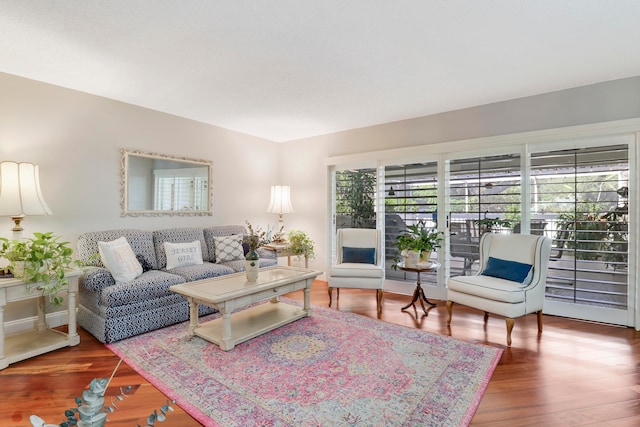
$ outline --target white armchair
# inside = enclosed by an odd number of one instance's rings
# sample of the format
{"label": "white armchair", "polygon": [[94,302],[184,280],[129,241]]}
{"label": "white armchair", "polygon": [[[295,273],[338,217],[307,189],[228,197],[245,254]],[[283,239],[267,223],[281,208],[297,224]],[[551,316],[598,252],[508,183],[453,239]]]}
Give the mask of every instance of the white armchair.
{"label": "white armchair", "polygon": [[337,231],[336,242],[336,263],[330,267],[328,283],[329,307],[332,303],[332,289],[337,288],[337,299],[339,299],[339,288],[366,289],[376,289],[376,302],[378,314],[380,314],[382,309],[384,274],[384,259],[381,248],[381,230],[369,229],[358,229],[346,228]]}
{"label": "white armchair", "polygon": [[537,313],[538,331],[542,332],[542,314],[551,244],[551,240],[543,236],[514,234],[501,234],[485,233],[480,240],[479,255],[480,268],[476,275],[451,277],[448,282],[448,295],[447,299],[448,323],[451,324],[453,304],[457,303],[485,311],[484,321],[487,322],[488,312],[506,317],[507,343],[511,347],[511,334],[516,318],[531,313]]}

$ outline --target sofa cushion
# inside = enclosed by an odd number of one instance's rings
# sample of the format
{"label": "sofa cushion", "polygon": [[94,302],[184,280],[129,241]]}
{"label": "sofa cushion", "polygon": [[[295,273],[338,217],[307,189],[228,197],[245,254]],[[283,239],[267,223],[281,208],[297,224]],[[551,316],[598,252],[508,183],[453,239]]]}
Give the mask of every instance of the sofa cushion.
{"label": "sofa cushion", "polygon": [[[240,272],[245,271],[246,267],[245,266],[245,259],[239,260],[229,261],[217,264],[218,265],[227,267],[231,268],[235,272]],[[259,257],[259,268],[262,268],[277,265],[277,258],[265,258]]]}
{"label": "sofa cushion", "polygon": [[117,283],[114,285],[103,288],[99,300],[100,304],[106,306],[118,306],[132,303],[133,302],[145,301],[149,302],[159,297],[172,294],[170,286],[187,282],[185,278],[179,275],[157,270],[151,270],[144,273],[135,279],[125,283]]}
{"label": "sofa cushion", "polygon": [[200,241],[197,240],[190,243],[178,243],[164,242],[167,261],[166,269],[169,270],[173,269],[177,267],[182,267],[192,265],[199,265],[203,263]]}
{"label": "sofa cushion", "polygon": [[136,255],[141,255],[154,270],[159,268],[157,263],[152,232],[133,229],[115,229],[112,230],[82,233],[78,238],[76,253],[75,253],[77,260],[83,262],[86,266],[106,267],[102,262],[99,256],[95,256],[99,253],[98,244],[99,241],[111,241],[124,236]]}
{"label": "sofa cushion", "polygon": [[525,301],[525,290],[521,287],[519,283],[489,276],[477,275],[471,276],[458,276],[450,278],[447,285],[449,289],[462,293],[471,294],[486,299],[515,304]]}
{"label": "sofa cushion", "polygon": [[158,267],[158,269],[165,269],[167,264],[166,259],[166,255],[164,243],[166,242],[175,243],[189,243],[195,241],[200,241],[201,247],[202,259],[205,260],[209,259],[209,255],[207,247],[205,243],[203,228],[170,228],[172,229],[157,230],[153,232],[153,241],[155,249]]}
{"label": "sofa cushion", "polygon": [[170,273],[181,276],[187,281],[192,281],[215,277],[233,273],[235,272],[231,267],[208,262],[203,262],[203,264],[178,267],[172,269]]}
{"label": "sofa cushion", "polygon": [[213,237],[214,243],[215,257],[216,263],[220,263],[228,261],[242,260],[244,255],[242,244],[243,236],[239,235],[231,235],[233,236]]}
{"label": "sofa cushion", "polygon": [[127,282],[134,279],[143,273],[143,269],[131,247],[124,236],[112,241],[106,242],[98,241],[98,247],[102,263],[105,265],[112,275],[116,283]]}
{"label": "sofa cushion", "polygon": [[384,274],[383,268],[372,264],[356,263],[342,263],[342,264],[331,265],[330,274],[331,277],[351,277],[382,278]]}

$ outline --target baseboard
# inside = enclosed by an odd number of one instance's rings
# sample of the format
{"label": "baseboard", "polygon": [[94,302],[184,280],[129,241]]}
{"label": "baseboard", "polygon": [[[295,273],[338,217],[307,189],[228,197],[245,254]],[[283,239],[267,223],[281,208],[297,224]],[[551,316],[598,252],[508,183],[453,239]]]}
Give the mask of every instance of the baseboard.
{"label": "baseboard", "polygon": [[[35,329],[37,325],[38,316],[30,317],[4,323],[4,331],[5,335],[9,335],[29,331]],[[62,311],[57,311],[53,313],[46,314],[46,321],[49,327],[52,328],[65,325],[68,323],[68,313],[66,309]]]}

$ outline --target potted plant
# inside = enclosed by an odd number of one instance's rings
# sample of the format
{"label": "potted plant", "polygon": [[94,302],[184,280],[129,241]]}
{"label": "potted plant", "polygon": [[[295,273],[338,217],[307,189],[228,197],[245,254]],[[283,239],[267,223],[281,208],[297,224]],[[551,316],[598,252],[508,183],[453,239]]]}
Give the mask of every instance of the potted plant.
{"label": "potted plant", "polygon": [[[11,263],[10,268],[14,273],[19,273],[15,276],[21,279],[26,283],[28,293],[32,291],[32,284],[37,283],[37,289],[42,291],[43,295],[49,295],[51,302],[55,305],[62,305],[63,298],[56,294],[67,284],[65,272],[71,268],[73,251],[69,246],[69,242],[60,241],[60,236],[54,236],[52,232],[40,233],[35,232],[32,238],[21,240],[9,240],[1,237],[2,245],[0,249],[0,256],[8,259]],[[24,264],[24,271],[21,276],[19,269],[21,260]]]}
{"label": "potted plant", "polygon": [[313,258],[315,256],[314,249],[314,241],[310,239],[308,235],[304,231],[296,230],[290,230],[288,234],[288,239],[291,251],[299,257]]}
{"label": "potted plant", "polygon": [[0,256],[6,258],[10,263],[8,267],[10,272],[12,273],[15,278],[20,278],[24,277],[24,265],[29,252],[29,242],[22,240],[9,240],[5,238],[1,238],[2,244],[0,248]]}
{"label": "potted plant", "polygon": [[[418,224],[407,226],[405,230],[396,238],[395,247],[400,251],[400,255],[404,260],[405,267],[416,267],[419,262],[427,263],[431,254],[434,249],[439,248],[443,239],[443,233],[433,229],[429,229]],[[393,263],[392,268],[397,269],[397,263]]]}

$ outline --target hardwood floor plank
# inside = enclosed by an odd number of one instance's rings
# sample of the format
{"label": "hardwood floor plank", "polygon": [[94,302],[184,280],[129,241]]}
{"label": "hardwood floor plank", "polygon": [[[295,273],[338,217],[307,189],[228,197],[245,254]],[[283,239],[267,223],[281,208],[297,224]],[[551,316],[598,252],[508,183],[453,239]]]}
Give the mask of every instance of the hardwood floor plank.
{"label": "hardwood floor plank", "polygon": [[[493,315],[484,323],[483,312],[455,304],[451,327],[446,324],[448,315],[442,300],[424,316],[421,311],[401,312],[401,308],[411,297],[385,293],[382,315],[377,314],[374,291],[342,289],[337,303],[334,295],[333,309],[352,312],[409,327],[501,348],[504,352],[471,425],[476,426],[613,426],[620,427],[640,425],[640,333],[632,329],[544,315],[544,332],[538,334],[535,314],[516,319],[512,348],[506,348],[506,328],[504,319]],[[110,376],[119,359],[104,346],[80,328],[81,342],[78,346],[59,350],[11,365],[0,372],[0,426],[29,426],[29,416],[34,413],[52,423],[60,423],[64,418],[64,410],[75,406],[74,398],[82,393],[93,378]],[[107,393],[108,402],[118,394],[121,386],[135,386],[129,397],[118,403],[119,410],[109,416],[108,425],[113,427],[143,425],[148,415],[166,402],[167,398],[131,368],[122,363]],[[169,413],[165,426],[196,426],[200,425],[178,406],[175,413]],[[313,305],[328,306],[327,282],[315,281],[310,299]],[[301,291],[287,296],[301,301],[304,297]]]}

